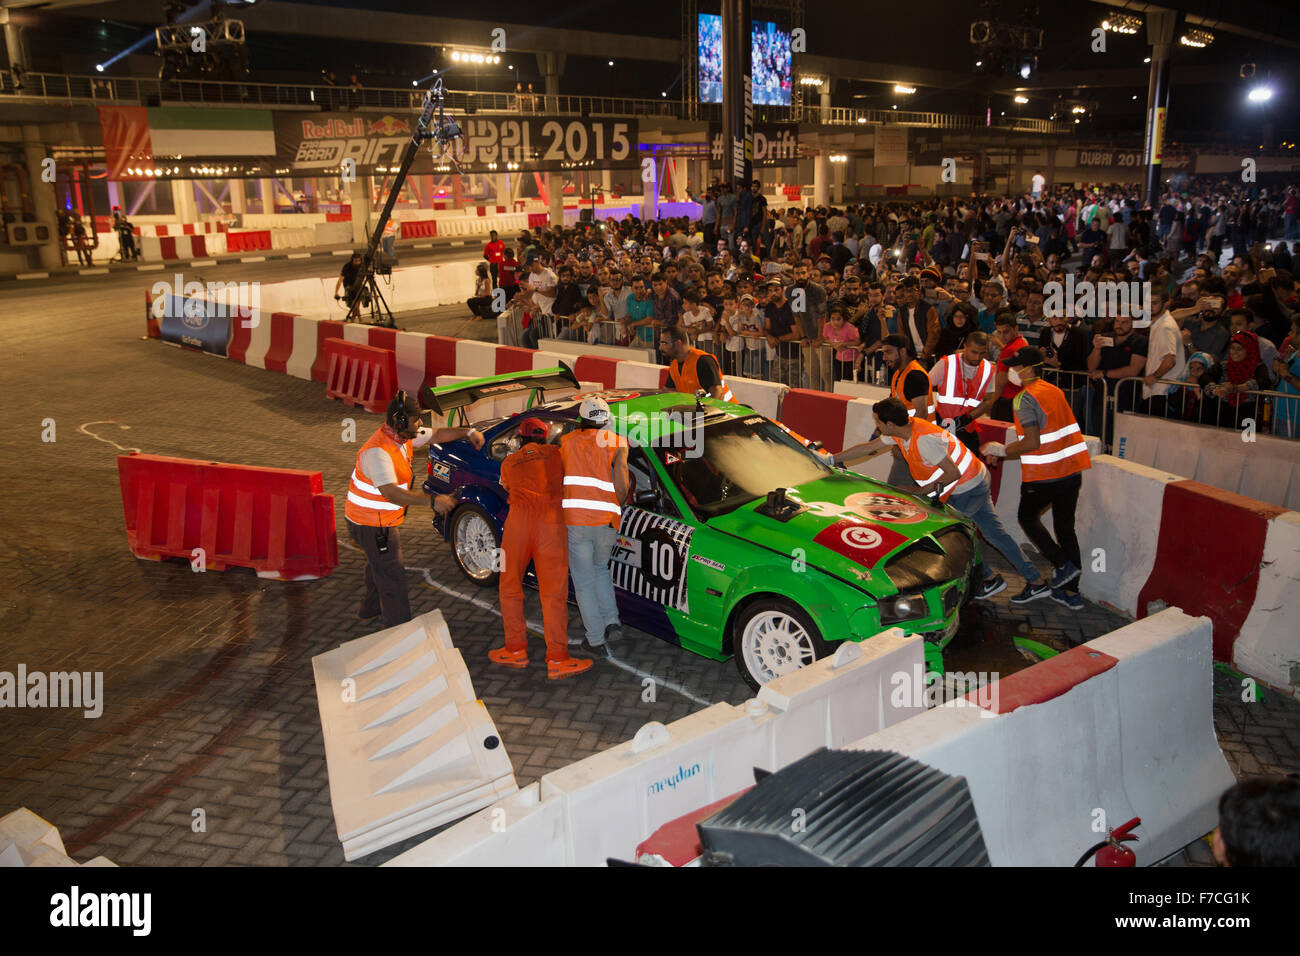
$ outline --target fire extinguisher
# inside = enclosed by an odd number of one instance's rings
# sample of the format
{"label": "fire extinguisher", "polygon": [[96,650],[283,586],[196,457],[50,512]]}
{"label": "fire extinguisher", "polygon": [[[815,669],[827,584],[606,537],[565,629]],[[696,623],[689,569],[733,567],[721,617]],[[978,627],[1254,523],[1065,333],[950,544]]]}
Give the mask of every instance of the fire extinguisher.
{"label": "fire extinguisher", "polygon": [[1123,844],[1128,841],[1136,841],[1140,838],[1130,831],[1141,823],[1140,817],[1136,817],[1119,827],[1110,830],[1106,839],[1089,848],[1076,863],[1075,867],[1082,867],[1095,853],[1096,859],[1095,867],[1135,867],[1137,863],[1136,854]]}

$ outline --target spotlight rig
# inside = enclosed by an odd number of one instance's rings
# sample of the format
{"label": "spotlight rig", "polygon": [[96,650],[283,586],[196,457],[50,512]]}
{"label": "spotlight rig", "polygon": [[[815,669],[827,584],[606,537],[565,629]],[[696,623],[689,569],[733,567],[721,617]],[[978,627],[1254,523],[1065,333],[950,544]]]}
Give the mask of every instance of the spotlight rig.
{"label": "spotlight rig", "polygon": [[[234,4],[211,0],[208,21],[189,23],[185,17],[199,8],[172,1],[163,6],[165,24],[155,29],[156,54],[162,58],[158,79],[164,80],[180,76],[195,76],[230,79],[249,73],[244,21],[225,17],[225,7]],[[243,3],[236,5],[249,6],[254,4]]]}
{"label": "spotlight rig", "polygon": [[992,3],[984,3],[984,18],[970,23],[969,41],[975,48],[975,64],[978,72],[989,74],[1003,74],[1028,79],[1038,66],[1038,51],[1042,50],[1044,30],[1031,24],[1038,12],[1032,5],[1024,10],[1024,24],[1014,24],[998,19],[994,12]]}

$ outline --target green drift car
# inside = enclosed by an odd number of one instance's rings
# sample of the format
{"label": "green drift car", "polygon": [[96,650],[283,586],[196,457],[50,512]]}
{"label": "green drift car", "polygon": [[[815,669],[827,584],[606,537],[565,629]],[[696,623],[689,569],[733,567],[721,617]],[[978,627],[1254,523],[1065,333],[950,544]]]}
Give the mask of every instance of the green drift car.
{"label": "green drift car", "polygon": [[[508,508],[499,481],[500,462],[519,446],[518,427],[524,417],[538,417],[550,425],[552,442],[578,425],[577,407],[586,394],[598,394],[611,404],[611,428],[629,439],[632,488],[623,511],[611,568],[623,622],[717,661],[733,656],[744,679],[754,688],[831,653],[840,640],[861,641],[893,626],[925,636],[928,669],[942,673],[941,651],[956,631],[959,611],[970,594],[979,554],[976,531],[961,516],[874,480],[833,467],[782,426],[742,405],[657,389],[600,391],[534,404],[549,389],[578,385],[568,368],[525,373],[510,373],[427,392],[425,403],[473,422],[486,436],[481,452],[464,440],[431,447],[427,491],[456,492],[461,502],[449,516],[434,518],[463,572],[478,585],[495,586],[494,556]],[[473,405],[513,396],[532,406],[504,417],[474,420]]]}

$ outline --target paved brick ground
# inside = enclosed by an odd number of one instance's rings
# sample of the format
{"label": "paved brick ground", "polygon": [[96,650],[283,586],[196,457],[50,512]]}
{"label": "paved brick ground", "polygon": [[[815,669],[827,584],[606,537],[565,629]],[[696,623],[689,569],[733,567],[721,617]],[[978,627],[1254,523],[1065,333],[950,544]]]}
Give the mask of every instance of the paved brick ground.
{"label": "paved brick ground", "polygon": [[[101,853],[124,865],[342,864],[333,825],[310,657],[372,630],[354,619],[363,562],[343,539],[338,570],[321,581],[290,584],[261,581],[249,571],[194,574],[187,564],[139,562],[125,548],[113,443],[154,453],[323,471],[342,528],[342,501],[356,446],[341,442],[342,419],[355,417],[362,440],[379,420],[324,400],[322,386],[139,340],[143,282],[109,276],[96,285],[0,290],[6,333],[7,416],[0,425],[0,476],[14,493],[5,509],[0,669],[103,671],[106,704],[94,721],[70,710],[8,711],[0,723],[0,812],[25,805],[57,825],[78,859]],[[484,656],[501,632],[493,597],[465,582],[423,517],[407,522],[403,541],[416,613],[440,608],[502,735],[521,783],[630,737],[646,720],[676,720],[702,705],[663,688],[653,704],[641,701],[642,673],[672,680],[701,700],[740,702],[749,695],[732,664],[708,662],[641,634],[630,636],[623,669],[603,660],[584,678],[551,685],[539,665],[524,673],[495,669]],[[1007,591],[988,615],[972,614],[951,648],[950,668],[1006,673],[1028,664],[1011,643],[1021,633],[1062,648],[1113,629],[1123,619],[1098,607],[1073,615],[1048,601],[1012,609]],[[1224,748],[1238,773],[1300,769],[1300,704],[1268,694],[1261,704],[1241,704],[1224,675],[1215,713]],[[412,840],[363,861],[379,863],[417,841]],[[55,442],[40,440],[47,418],[56,426]],[[462,322],[453,308],[430,321]],[[196,833],[196,811],[202,811],[207,827]],[[541,618],[531,595],[528,614]]]}

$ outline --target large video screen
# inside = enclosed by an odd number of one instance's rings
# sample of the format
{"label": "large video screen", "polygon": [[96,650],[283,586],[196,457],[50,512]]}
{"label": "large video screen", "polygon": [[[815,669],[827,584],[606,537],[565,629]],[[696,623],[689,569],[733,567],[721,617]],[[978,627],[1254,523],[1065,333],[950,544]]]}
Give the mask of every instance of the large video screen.
{"label": "large video screen", "polygon": [[[789,33],[780,29],[775,23],[754,21],[752,25],[751,41],[753,102],[759,105],[790,105],[792,78],[791,53],[791,39]],[[720,15],[700,14],[698,28],[699,74],[699,98],[701,102],[720,103],[722,99],[722,50],[721,31],[722,21]]]}

